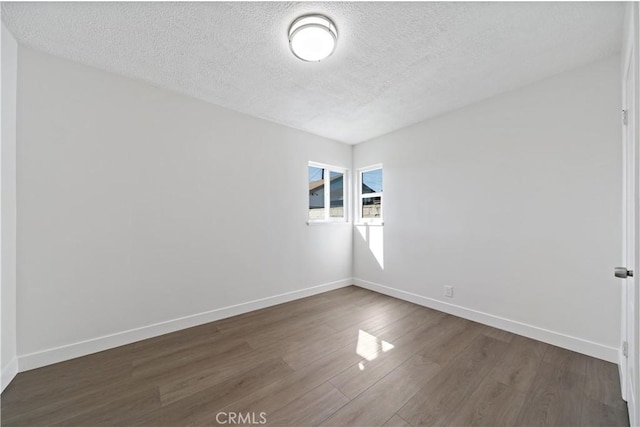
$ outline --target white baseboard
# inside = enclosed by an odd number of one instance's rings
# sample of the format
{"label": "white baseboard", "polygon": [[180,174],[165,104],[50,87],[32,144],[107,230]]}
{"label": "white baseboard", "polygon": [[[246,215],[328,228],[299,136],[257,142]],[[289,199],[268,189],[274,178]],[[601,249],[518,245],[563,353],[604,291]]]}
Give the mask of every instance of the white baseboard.
{"label": "white baseboard", "polygon": [[4,390],[18,373],[18,358],[14,357],[1,371],[0,376],[0,392],[4,391]]}
{"label": "white baseboard", "polygon": [[306,297],[355,284],[357,286],[487,325],[615,363],[619,363],[619,350],[615,348],[540,328],[535,326],[496,316],[382,285],[356,278],[337,281],[247,302],[133,329],[24,355],[12,360],[2,371],[2,390],[6,387],[17,373],[91,354],[124,345],[191,327]]}
{"label": "white baseboard", "polygon": [[354,285],[367,289],[430,308],[470,320],[560,347],[618,364],[619,353],[618,349],[575,337],[552,331],[535,326],[478,311],[415,294],[354,277]]}
{"label": "white baseboard", "polygon": [[[165,334],[264,308],[348,286],[353,284],[352,278],[311,287],[221,308],[129,330],[28,354],[19,356],[17,367],[21,372],[87,355]],[[2,379],[4,385],[4,370]]]}

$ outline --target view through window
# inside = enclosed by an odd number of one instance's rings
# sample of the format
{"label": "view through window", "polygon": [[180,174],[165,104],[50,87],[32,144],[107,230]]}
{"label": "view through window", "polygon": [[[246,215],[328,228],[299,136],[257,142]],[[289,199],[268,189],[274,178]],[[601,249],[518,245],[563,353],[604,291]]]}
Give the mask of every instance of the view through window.
{"label": "view through window", "polygon": [[309,197],[309,221],[316,221],[346,220],[345,197],[345,178],[346,170],[340,168],[310,163],[308,169]]}
{"label": "view through window", "polygon": [[359,179],[360,185],[360,205],[359,214],[361,220],[382,220],[382,203],[383,181],[383,171],[381,166],[377,166],[370,168],[361,170]]}

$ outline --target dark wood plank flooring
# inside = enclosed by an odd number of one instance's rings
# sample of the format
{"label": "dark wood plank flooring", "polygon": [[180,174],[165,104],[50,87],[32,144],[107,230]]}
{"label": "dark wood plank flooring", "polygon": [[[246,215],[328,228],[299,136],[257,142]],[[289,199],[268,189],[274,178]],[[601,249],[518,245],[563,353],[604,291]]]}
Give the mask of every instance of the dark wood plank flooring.
{"label": "dark wood plank flooring", "polygon": [[625,402],[621,399],[616,365],[355,287],[349,287],[169,334],[19,374],[1,396],[1,421],[3,426],[101,426],[190,426],[231,424],[228,414],[242,414],[244,424],[266,420],[269,425],[386,426],[430,425],[445,426],[628,426]]}

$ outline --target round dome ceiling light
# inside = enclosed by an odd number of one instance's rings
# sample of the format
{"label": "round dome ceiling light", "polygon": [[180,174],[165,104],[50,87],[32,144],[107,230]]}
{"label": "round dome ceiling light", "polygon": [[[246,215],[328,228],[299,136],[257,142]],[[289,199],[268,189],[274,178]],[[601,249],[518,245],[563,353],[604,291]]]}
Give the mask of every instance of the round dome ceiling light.
{"label": "round dome ceiling light", "polygon": [[297,18],[291,25],[289,29],[289,45],[292,52],[295,56],[302,60],[312,62],[316,62],[326,58],[332,54],[335,49],[337,42],[337,31],[335,26],[331,20],[325,16],[321,15],[308,15]]}

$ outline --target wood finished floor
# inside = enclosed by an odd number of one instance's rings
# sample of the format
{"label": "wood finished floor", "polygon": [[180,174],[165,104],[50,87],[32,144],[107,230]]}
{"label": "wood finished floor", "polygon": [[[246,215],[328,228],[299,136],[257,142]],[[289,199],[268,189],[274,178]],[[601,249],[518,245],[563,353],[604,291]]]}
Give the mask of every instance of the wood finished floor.
{"label": "wood finished floor", "polygon": [[384,426],[430,425],[477,426],[627,426],[626,405],[621,399],[616,365],[355,287],[349,287],[140,342],[58,364],[18,374],[2,395],[2,426],[64,425],[69,426],[186,426],[217,425],[217,413],[255,413],[255,422],[261,422],[259,413],[264,411],[269,425]]}

